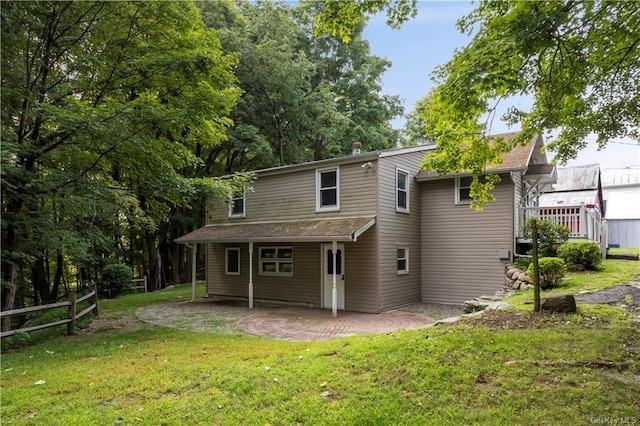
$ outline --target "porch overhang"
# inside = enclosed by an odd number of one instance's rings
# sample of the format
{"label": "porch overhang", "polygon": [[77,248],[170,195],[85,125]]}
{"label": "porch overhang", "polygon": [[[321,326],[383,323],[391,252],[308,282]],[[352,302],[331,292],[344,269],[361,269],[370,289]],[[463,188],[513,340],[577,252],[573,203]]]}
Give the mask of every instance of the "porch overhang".
{"label": "porch overhang", "polygon": [[240,223],[218,224],[207,225],[180,237],[175,240],[179,244],[241,242],[324,242],[331,241],[344,242],[357,241],[358,237],[375,224],[376,216],[361,216],[359,217],[348,217],[279,221],[246,222]]}

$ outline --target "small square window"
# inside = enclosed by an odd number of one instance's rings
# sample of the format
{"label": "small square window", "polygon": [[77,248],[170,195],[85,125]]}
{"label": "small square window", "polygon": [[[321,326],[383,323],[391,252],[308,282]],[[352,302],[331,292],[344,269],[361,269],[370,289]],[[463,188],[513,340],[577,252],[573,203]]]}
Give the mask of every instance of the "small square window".
{"label": "small square window", "polygon": [[409,272],[409,249],[405,247],[398,247],[397,250],[397,274],[405,274]]}
{"label": "small square window", "polygon": [[340,209],[339,168],[331,168],[333,169],[317,170],[316,173],[316,211],[336,211]]}
{"label": "small square window", "polygon": [[396,211],[400,212],[409,213],[409,173],[405,171],[397,169],[396,172]]}
{"label": "small square window", "polygon": [[240,248],[226,248],[225,253],[226,254],[225,259],[225,266],[226,264],[225,273],[228,275],[240,275]]}
{"label": "small square window", "polygon": [[471,185],[473,178],[469,176],[467,177],[462,177],[456,178],[456,204],[467,204],[472,202],[472,198],[470,195]]}
{"label": "small square window", "polygon": [[246,213],[245,207],[246,205],[246,197],[244,193],[242,194],[234,194],[230,199],[228,217],[245,217]]}

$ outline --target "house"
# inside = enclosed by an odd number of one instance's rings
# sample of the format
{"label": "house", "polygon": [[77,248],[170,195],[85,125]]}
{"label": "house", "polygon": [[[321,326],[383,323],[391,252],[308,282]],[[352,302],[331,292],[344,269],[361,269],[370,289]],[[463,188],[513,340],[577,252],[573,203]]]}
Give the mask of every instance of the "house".
{"label": "house", "polygon": [[502,164],[491,170],[503,178],[495,189],[497,200],[478,212],[470,208],[469,186],[471,177],[463,174],[442,176],[420,170],[420,163],[433,146],[421,146],[360,154],[356,145],[352,156],[259,170],[251,189],[225,203],[213,200],[208,208],[205,226],[176,240],[195,249],[198,244],[206,244],[206,284],[208,296],[247,299],[252,308],[254,299],[276,301],[332,310],[334,316],[338,310],[378,313],[421,301],[456,303],[484,294],[491,294],[503,286],[505,266],[512,261],[524,200],[533,200],[534,189],[553,178],[554,167],[548,166],[541,137],[536,137],[528,145],[516,148],[504,157]]}
{"label": "house", "polygon": [[538,214],[539,218],[547,218],[569,227],[569,240],[587,239],[602,243],[603,219],[605,210],[600,169],[598,164],[587,165],[568,167],[557,169],[557,182],[539,196]]}
{"label": "house", "polygon": [[613,168],[603,169],[601,174],[603,196],[606,207],[605,219],[607,223],[609,247],[634,248],[640,247],[640,165],[635,167]]}

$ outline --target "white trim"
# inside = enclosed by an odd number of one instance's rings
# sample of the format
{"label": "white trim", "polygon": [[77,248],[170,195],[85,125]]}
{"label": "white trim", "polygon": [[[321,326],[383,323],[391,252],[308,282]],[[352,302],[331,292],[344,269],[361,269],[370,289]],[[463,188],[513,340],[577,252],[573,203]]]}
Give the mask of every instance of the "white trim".
{"label": "white trim", "polygon": [[[404,274],[408,274],[410,270],[409,267],[409,247],[405,245],[397,245],[396,248],[396,267],[399,260],[403,260],[407,263],[404,270],[397,269],[397,274],[400,275]],[[398,253],[397,252],[399,250],[404,250],[404,257],[398,257]]]}
{"label": "white trim", "polygon": [[[225,248],[225,274],[228,275],[240,275],[240,265],[241,267],[240,260],[240,254],[241,252],[239,247],[227,247],[229,248]],[[229,251],[236,251],[238,252],[237,263],[237,267],[238,271],[236,272],[230,272],[228,267],[229,265],[229,257],[228,255]]]}
{"label": "white trim", "polygon": [[435,144],[430,145],[419,145],[410,147],[402,148],[395,148],[388,150],[379,152],[379,157],[382,158],[411,153],[423,151],[434,151],[436,148]]}
{"label": "white trim", "polygon": [[[396,167],[395,180],[395,188],[396,210],[397,212],[406,213],[410,213],[410,173],[403,169]],[[398,192],[401,190],[398,186],[398,176],[401,174],[405,175],[405,187],[404,191],[406,195],[405,203],[406,201],[406,207],[400,207],[398,204]]]}
{"label": "white trim", "polygon": [[464,178],[464,179],[469,178],[473,179],[472,176],[461,176],[455,178],[455,184],[454,186],[455,190],[454,194],[455,200],[455,204],[458,205],[466,205],[470,204],[473,200],[472,198],[466,199],[461,199],[460,196],[460,189],[465,188],[467,186],[463,187],[459,186],[461,185],[460,180]]}
{"label": "white trim", "polygon": [[[246,217],[246,193],[243,193],[241,197],[239,196],[234,197],[232,194],[229,198],[229,201],[230,199],[228,210],[228,217],[231,218],[242,218]],[[242,199],[242,211],[243,212],[234,214],[233,212],[234,202],[236,200],[240,200],[238,199]]]}
{"label": "white trim", "polygon": [[[293,246],[266,246],[264,247],[259,247],[258,266],[258,275],[266,276],[293,277],[293,267],[294,263]],[[286,249],[291,250],[291,258],[278,257],[278,252],[282,249]],[[275,263],[275,272],[263,271],[263,263]],[[263,258],[263,250],[275,250],[275,258]],[[291,272],[279,272],[280,264],[291,264]]]}
{"label": "white trim", "polygon": [[[340,166],[326,168],[320,169],[316,169],[316,212],[332,212],[340,210]],[[320,190],[321,192],[321,173],[332,172],[335,171],[336,175],[336,205],[328,206],[324,207],[320,205],[321,201]]]}

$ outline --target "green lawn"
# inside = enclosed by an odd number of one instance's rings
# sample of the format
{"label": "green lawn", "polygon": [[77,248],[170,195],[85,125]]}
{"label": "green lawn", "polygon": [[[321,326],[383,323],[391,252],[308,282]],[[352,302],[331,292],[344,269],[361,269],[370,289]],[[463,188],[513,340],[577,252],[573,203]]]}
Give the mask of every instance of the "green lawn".
{"label": "green lawn", "polygon": [[[640,336],[629,315],[614,307],[583,308],[578,315],[537,315],[515,311],[481,316],[455,325],[442,325],[427,329],[336,339],[328,342],[294,343],[250,336],[195,333],[153,326],[130,332],[112,330],[74,336],[57,336],[2,355],[1,416],[2,425],[101,425],[118,424],[163,425],[346,425],[504,424],[511,425],[603,424],[606,419],[618,419],[618,424],[640,420]],[[101,317],[115,318],[141,305],[190,297],[190,287],[184,286],[147,295],[130,295],[101,304]],[[606,261],[604,270],[592,276],[599,282],[619,273],[615,261]]]}

